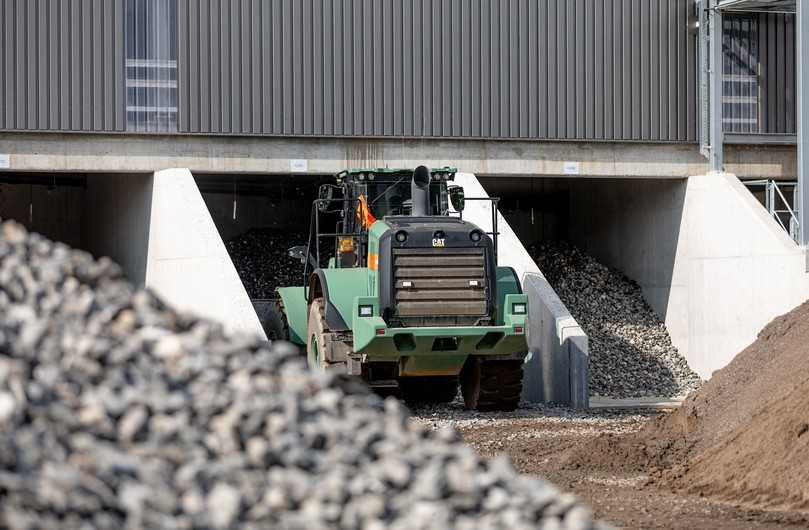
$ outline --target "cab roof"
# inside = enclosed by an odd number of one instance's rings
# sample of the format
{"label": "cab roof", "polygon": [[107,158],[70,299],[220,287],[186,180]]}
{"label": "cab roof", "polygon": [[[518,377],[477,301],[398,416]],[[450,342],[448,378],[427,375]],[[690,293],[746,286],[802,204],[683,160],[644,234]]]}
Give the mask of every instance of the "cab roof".
{"label": "cab roof", "polygon": [[[354,168],[341,171],[335,175],[337,182],[348,181],[352,181],[361,177],[363,181],[368,175],[381,176],[403,176],[412,174],[415,168]],[[452,180],[458,168],[446,166],[441,168],[434,168],[430,169],[431,175],[444,175],[448,176],[447,180]]]}

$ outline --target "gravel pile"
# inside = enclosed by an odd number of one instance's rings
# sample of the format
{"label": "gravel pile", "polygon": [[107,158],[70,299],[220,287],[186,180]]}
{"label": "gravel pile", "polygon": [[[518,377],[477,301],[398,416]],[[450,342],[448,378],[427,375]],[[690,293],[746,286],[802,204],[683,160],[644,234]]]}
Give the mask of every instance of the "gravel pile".
{"label": "gravel pile", "polygon": [[277,297],[275,288],[302,284],[303,266],[298,259],[289,257],[288,249],[295,246],[307,244],[308,233],[281,230],[269,228],[255,228],[229,239],[225,244],[236,269],[251,299],[272,299]]}
{"label": "gravel pile", "polygon": [[542,480],[518,475],[506,460],[484,461],[461,443],[451,428],[432,430],[409,420],[406,410],[395,400],[383,401],[354,380],[341,376],[309,373],[295,350],[280,343],[272,348],[248,337],[226,337],[219,325],[173,312],[147,291],[135,291],[123,280],[118,266],[27,233],[18,225],[9,222],[0,227],[0,506],[0,526],[14,529],[133,528],[427,529],[438,528],[597,528],[588,509]]}
{"label": "gravel pile", "polygon": [[687,394],[700,385],[700,379],[673,345],[665,325],[646,302],[638,285],[616,270],[610,269],[570,244],[553,242],[532,248],[531,252],[542,272],[588,336],[590,352],[590,394],[618,398],[652,396],[674,397]]}

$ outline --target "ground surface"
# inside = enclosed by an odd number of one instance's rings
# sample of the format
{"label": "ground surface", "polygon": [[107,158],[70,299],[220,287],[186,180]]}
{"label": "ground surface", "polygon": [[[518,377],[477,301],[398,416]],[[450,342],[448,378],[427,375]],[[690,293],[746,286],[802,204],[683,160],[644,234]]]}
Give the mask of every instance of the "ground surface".
{"label": "ground surface", "polygon": [[634,410],[602,410],[583,413],[559,408],[529,408],[506,414],[489,414],[466,412],[457,402],[447,406],[424,407],[414,410],[415,420],[436,428],[450,424],[459,430],[467,443],[482,455],[489,457],[506,452],[520,472],[543,476],[563,489],[575,493],[592,507],[596,516],[621,528],[695,529],[711,528],[725,530],[748,529],[804,529],[809,527],[809,519],[797,512],[762,511],[664,489],[648,483],[648,477],[641,473],[626,471],[603,471],[602,466],[595,469],[569,463],[567,456],[570,449],[588,442],[602,435],[612,434],[619,437],[635,433],[650,418],[667,412]]}

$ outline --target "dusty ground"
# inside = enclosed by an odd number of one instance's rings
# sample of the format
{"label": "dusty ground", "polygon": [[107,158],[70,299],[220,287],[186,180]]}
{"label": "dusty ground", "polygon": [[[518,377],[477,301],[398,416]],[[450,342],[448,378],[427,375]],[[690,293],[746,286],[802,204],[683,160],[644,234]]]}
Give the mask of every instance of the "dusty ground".
{"label": "dusty ground", "polygon": [[563,489],[573,492],[588,502],[597,516],[619,527],[630,529],[716,529],[725,530],[748,529],[809,529],[809,519],[797,512],[762,511],[659,488],[648,483],[648,477],[642,473],[623,471],[603,471],[570,465],[566,460],[566,454],[571,448],[606,434],[621,436],[636,432],[650,417],[665,413],[650,411],[591,411],[584,413],[558,408],[530,408],[507,414],[488,414],[465,412],[459,402],[448,406],[418,408],[414,412],[415,420],[436,428],[450,424],[460,431],[466,441],[482,455],[489,456],[506,453],[520,471],[545,477]]}

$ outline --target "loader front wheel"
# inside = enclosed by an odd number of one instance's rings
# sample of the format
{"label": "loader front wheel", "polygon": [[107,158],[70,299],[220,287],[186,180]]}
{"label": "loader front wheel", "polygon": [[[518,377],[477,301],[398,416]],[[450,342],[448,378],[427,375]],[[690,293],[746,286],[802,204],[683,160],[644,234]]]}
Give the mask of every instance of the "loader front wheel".
{"label": "loader front wheel", "polygon": [[[322,298],[317,298],[310,304],[307,331],[307,359],[310,369],[317,371],[326,371],[342,373],[346,373],[345,353],[347,346],[336,341],[326,324],[324,302]],[[336,351],[342,352],[342,356],[335,356]]]}
{"label": "loader front wheel", "polygon": [[466,409],[484,411],[512,411],[516,409],[519,403],[522,390],[523,362],[518,360],[485,360],[475,357],[469,357],[461,373],[461,389]]}

